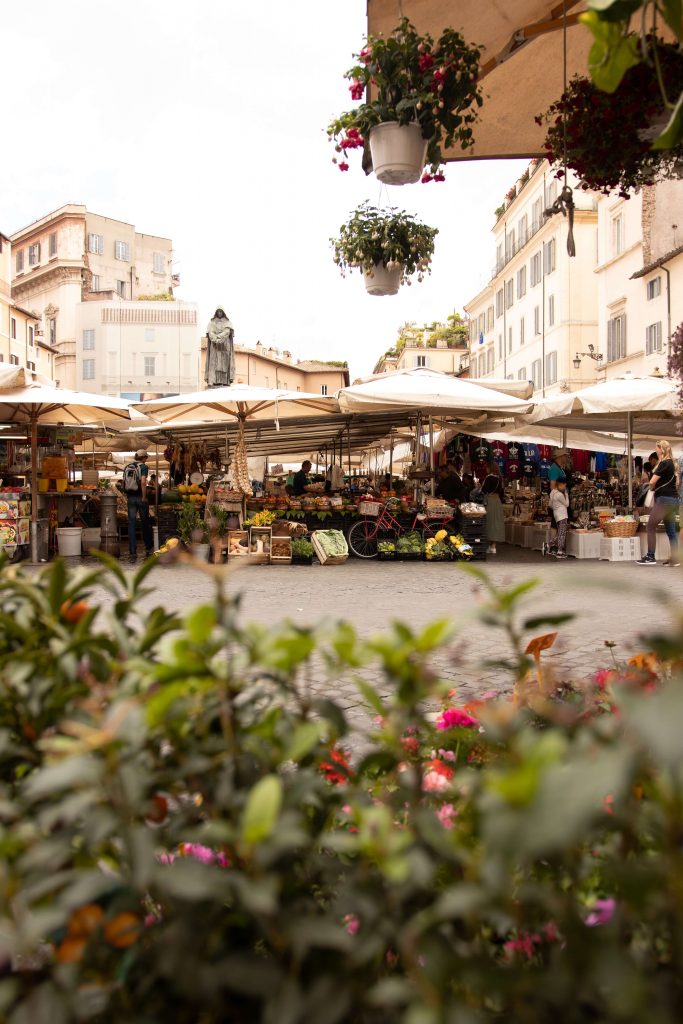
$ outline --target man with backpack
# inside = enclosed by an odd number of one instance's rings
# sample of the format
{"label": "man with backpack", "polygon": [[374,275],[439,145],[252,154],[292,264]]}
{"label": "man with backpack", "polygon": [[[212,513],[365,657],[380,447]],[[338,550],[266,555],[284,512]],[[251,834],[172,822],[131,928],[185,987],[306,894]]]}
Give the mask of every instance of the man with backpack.
{"label": "man with backpack", "polygon": [[135,454],[135,460],[124,468],[122,485],[127,498],[129,551],[131,560],[135,560],[137,556],[136,529],[138,513],[140,518],[146,558],[153,554],[153,538],[152,529],[149,517],[149,505],[147,497],[147,484],[148,468],[146,464],[149,455],[146,450],[140,449]]}

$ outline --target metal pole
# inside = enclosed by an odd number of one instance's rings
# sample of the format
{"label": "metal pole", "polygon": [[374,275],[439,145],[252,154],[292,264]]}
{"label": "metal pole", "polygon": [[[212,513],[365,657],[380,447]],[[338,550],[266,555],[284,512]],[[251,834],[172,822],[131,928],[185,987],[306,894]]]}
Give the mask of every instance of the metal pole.
{"label": "metal pole", "polygon": [[31,561],[35,564],[39,562],[38,551],[38,527],[37,523],[38,483],[37,451],[38,445],[38,414],[36,410],[31,410],[31,532]]}
{"label": "metal pole", "polygon": [[390,490],[392,486],[393,474],[393,451],[394,447],[393,436],[393,427],[390,432],[390,455],[389,464],[390,486]]}
{"label": "metal pole", "polygon": [[431,482],[431,493],[434,498],[435,495],[435,489],[436,485],[434,469],[435,469],[434,458],[434,442],[433,421],[433,417],[430,413],[429,420],[429,433],[430,455],[430,469],[432,473]]}
{"label": "metal pole", "polygon": [[349,479],[351,476],[352,469],[351,464],[351,444],[350,427],[350,423],[347,423],[347,447],[348,467],[348,471]]}
{"label": "metal pole", "polygon": [[633,508],[633,471],[632,448],[632,414],[629,410],[627,414],[627,470],[628,492],[628,506],[629,510]]}

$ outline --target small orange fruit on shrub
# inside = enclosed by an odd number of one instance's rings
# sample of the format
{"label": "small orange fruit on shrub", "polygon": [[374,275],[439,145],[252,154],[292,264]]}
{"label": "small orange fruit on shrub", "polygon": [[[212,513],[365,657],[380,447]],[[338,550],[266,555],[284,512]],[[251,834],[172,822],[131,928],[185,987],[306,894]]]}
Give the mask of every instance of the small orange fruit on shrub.
{"label": "small orange fruit on shrub", "polygon": [[142,929],[140,918],[129,912],[122,912],[104,925],[104,936],[107,942],[117,948],[125,948],[134,944],[140,936]]}

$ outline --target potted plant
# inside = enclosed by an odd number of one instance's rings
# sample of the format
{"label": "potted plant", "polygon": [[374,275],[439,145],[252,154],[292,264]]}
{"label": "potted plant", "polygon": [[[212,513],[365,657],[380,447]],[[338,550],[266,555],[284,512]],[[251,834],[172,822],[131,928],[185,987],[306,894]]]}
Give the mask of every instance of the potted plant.
{"label": "potted plant", "polygon": [[294,538],[291,543],[292,557],[292,564],[312,564],[313,558],[313,547],[310,541],[304,538]]}
{"label": "potted plant", "polygon": [[395,30],[386,37],[368,37],[366,45],[355,57],[357,62],[343,75],[349,80],[352,100],[360,100],[366,94],[366,101],[332,121],[327,130],[338,155],[334,158],[342,172],[348,169],[348,151],[369,145],[374,173],[383,183],[399,185],[419,180],[426,163],[431,169],[421,177],[423,181],[443,181],[444,150],[458,143],[465,150],[473,143],[473,126],[483,99],[478,83],[480,51],[476,46],[470,46],[459,33],[449,28],[444,30],[436,43],[429,34],[420,35],[407,18],[403,18]]}
{"label": "potted plant", "polygon": [[[561,98],[535,119],[538,124],[548,126],[543,148],[550,164],[560,165],[565,161],[581,179],[581,188],[609,194],[615,191],[626,200],[630,192],[663,177],[680,177],[683,172],[683,153],[680,145],[672,149],[652,149],[652,143],[667,116],[660,88],[657,67],[647,62],[641,62],[630,68],[612,93],[603,92],[588,77],[574,76]],[[678,94],[683,87],[683,64],[678,47],[661,43],[656,47],[659,71],[669,93]]]}
{"label": "potted plant", "polygon": [[380,210],[365,202],[352,213],[347,223],[341,226],[339,238],[330,240],[334,251],[333,259],[344,275],[347,268],[359,268],[364,275],[366,287],[370,295],[388,295],[396,293],[401,284],[410,283],[409,278],[416,273],[418,281],[422,281],[426,273],[430,273],[430,265],[434,250],[434,239],[438,231],[421,223],[412,215],[394,208]]}
{"label": "potted plant", "polygon": [[187,548],[200,560],[208,561],[209,549],[209,532],[208,525],[202,517],[199,508],[193,503],[187,502],[180,507],[178,515],[178,531],[181,539]]}

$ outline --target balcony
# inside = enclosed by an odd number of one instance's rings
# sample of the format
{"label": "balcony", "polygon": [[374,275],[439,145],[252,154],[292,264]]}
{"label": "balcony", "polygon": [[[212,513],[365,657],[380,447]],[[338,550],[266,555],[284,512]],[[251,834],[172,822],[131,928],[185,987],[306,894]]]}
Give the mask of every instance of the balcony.
{"label": "balcony", "polygon": [[492,269],[491,276],[492,279],[499,275],[505,267],[529,242],[541,229],[547,220],[544,216],[540,221],[532,221],[531,228],[525,237],[523,241],[517,239],[514,245],[508,247],[505,257],[501,260],[498,260]]}

